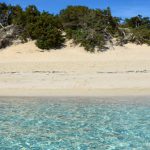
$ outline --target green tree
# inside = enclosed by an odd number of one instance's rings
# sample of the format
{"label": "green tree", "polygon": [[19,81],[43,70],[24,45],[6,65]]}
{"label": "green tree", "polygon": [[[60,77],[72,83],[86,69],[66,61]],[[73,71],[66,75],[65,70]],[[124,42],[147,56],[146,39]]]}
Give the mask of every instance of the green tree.
{"label": "green tree", "polygon": [[25,18],[26,20],[25,15],[22,9],[19,5],[15,5],[17,6],[11,6],[10,9],[11,13],[10,14],[11,24],[19,25],[23,27],[24,27],[26,23],[25,20]]}
{"label": "green tree", "polygon": [[37,17],[37,21],[34,25],[34,32],[32,33],[35,39],[36,37],[37,41],[36,44],[39,48],[43,49],[46,49],[57,48],[62,46],[64,42],[64,37],[62,36],[62,32],[60,28],[61,27],[58,18],[45,12],[43,13],[39,16]]}
{"label": "green tree", "polygon": [[94,52],[96,49],[102,51],[106,48],[105,45],[107,41],[111,39],[112,36],[110,35],[114,35],[116,33],[118,24],[117,23],[116,18],[113,18],[111,14],[110,8],[106,8],[108,9],[102,11],[102,10],[97,9],[97,10],[86,8],[88,7],[76,6],[70,6],[64,10],[61,11],[60,16],[60,17],[66,33],[67,33],[67,38],[75,40],[74,41],[74,42],[83,46],[84,46],[87,51]]}
{"label": "green tree", "polygon": [[9,6],[4,3],[0,3],[0,21],[1,25],[6,26],[9,24]]}

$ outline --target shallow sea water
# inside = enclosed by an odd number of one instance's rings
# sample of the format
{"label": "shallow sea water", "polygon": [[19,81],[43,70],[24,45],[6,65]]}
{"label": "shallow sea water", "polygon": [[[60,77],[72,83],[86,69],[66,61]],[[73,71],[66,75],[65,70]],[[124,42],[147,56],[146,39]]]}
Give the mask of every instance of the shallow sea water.
{"label": "shallow sea water", "polygon": [[99,98],[94,97],[88,98],[84,97],[72,97],[74,98],[56,97],[22,98],[0,97],[0,150],[150,150],[150,97],[129,97]]}

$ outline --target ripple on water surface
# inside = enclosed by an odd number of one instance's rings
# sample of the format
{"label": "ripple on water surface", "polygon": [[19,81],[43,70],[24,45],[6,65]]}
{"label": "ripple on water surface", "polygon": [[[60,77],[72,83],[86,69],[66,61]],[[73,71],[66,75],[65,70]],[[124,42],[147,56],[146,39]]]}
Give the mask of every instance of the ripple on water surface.
{"label": "ripple on water surface", "polygon": [[0,150],[44,150],[101,150],[110,149],[121,150],[125,149],[148,150],[150,149],[150,100],[148,97],[132,98],[81,98],[56,98],[52,97],[50,98],[0,98]]}

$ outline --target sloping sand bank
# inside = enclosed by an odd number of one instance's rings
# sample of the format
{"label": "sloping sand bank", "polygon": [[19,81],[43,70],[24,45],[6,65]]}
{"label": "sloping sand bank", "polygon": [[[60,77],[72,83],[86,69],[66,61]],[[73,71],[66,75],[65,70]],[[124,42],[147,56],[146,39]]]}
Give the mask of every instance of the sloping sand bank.
{"label": "sloping sand bank", "polygon": [[33,41],[24,44],[14,45],[5,49],[0,52],[0,96],[59,96],[63,95],[67,96],[85,96],[90,95],[90,96],[113,95],[150,95],[150,47],[144,45],[140,46],[132,44],[128,44],[123,47],[113,47],[115,48],[106,52],[93,54],[87,53],[82,47],[74,46],[68,42],[65,47],[59,50],[52,50],[49,52],[44,52],[36,47]]}

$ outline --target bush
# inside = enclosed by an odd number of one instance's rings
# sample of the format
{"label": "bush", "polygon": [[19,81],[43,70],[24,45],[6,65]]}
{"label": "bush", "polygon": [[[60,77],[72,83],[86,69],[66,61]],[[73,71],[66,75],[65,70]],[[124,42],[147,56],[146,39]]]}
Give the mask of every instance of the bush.
{"label": "bush", "polygon": [[84,47],[87,51],[94,52],[97,48],[97,50],[102,51],[105,49],[105,45],[107,41],[111,39],[111,35],[115,34],[117,30],[117,19],[112,17],[111,14],[110,10],[109,8],[103,11],[90,9],[86,7],[78,6],[69,6],[68,8],[62,11],[61,10],[60,17],[66,33],[67,33],[66,37],[74,40],[74,43],[79,44]]}
{"label": "bush", "polygon": [[138,27],[140,28],[134,29],[132,30],[134,37],[133,42],[137,43],[138,44],[146,44],[150,45],[150,29],[142,27]]}
{"label": "bush", "polygon": [[41,49],[46,49],[48,50],[52,48],[60,48],[63,44],[65,40],[63,36],[61,35],[61,31],[59,31],[59,30],[55,28],[56,29],[53,29],[45,30],[45,34],[40,36],[37,40],[36,44],[38,48],[39,47]]}
{"label": "bush", "polygon": [[[23,32],[19,35],[23,41],[27,41],[27,39],[37,40],[36,44],[39,48],[44,49],[48,49],[48,50],[52,48],[57,48],[62,46],[64,42],[64,38],[62,35],[62,25],[57,16],[52,15],[47,12],[42,12],[42,13],[35,7],[37,6],[32,5],[28,6],[24,11],[20,6],[11,6],[11,5],[8,7],[3,4],[4,12],[10,12],[9,19],[10,24],[14,24],[18,26],[22,29]],[[1,8],[1,4],[0,6]]]}
{"label": "bush", "polygon": [[62,36],[62,32],[59,28],[61,23],[57,19],[57,18],[52,15],[50,15],[47,13],[42,13],[38,18],[37,16],[37,21],[32,27],[34,30],[31,32],[32,38],[37,39],[36,45],[40,48],[42,49],[46,49],[48,50],[52,48],[57,48],[62,46],[64,42],[64,37]]}
{"label": "bush", "polygon": [[[28,39],[37,40],[36,44],[39,48],[44,49],[48,49],[61,47],[64,43],[64,38],[61,31],[66,32],[66,38],[73,39],[74,43],[79,44],[84,47],[87,51],[94,52],[96,50],[103,51],[107,48],[107,44],[111,43],[114,41],[111,39],[115,38],[121,46],[122,45],[131,42],[141,44],[145,43],[150,45],[150,17],[143,17],[140,15],[130,18],[124,20],[124,23],[120,23],[121,18],[113,17],[109,8],[103,10],[97,9],[91,9],[87,7],[81,6],[70,6],[60,12],[60,14],[56,16],[50,14],[46,12],[41,12],[33,5],[28,6],[24,11],[19,5],[14,6],[8,5],[4,3],[0,3],[0,23],[4,26],[13,25],[17,25],[17,26],[21,32],[17,32],[17,37],[21,37],[22,41],[27,41]],[[3,42],[4,46],[8,42]]]}

